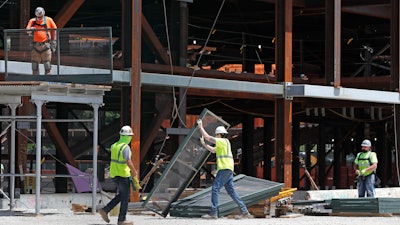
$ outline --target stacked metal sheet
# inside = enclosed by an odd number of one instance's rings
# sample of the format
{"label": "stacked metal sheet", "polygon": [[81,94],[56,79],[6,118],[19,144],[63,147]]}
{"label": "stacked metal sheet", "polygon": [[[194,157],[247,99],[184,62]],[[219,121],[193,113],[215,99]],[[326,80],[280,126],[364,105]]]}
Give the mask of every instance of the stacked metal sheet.
{"label": "stacked metal sheet", "polygon": [[332,199],[331,205],[333,213],[346,212],[350,212],[373,213],[400,213],[400,198],[348,198],[346,199]]}
{"label": "stacked metal sheet", "polygon": [[[267,180],[246,176],[242,174],[234,177],[234,182],[235,188],[238,193],[247,206],[254,205],[263,200],[268,199],[279,194],[279,193],[284,184]],[[201,217],[201,215],[208,213],[210,209],[211,199],[211,187],[173,203],[170,210],[170,216],[183,217]],[[222,187],[219,198],[218,213],[219,217],[227,216],[238,211],[238,206],[233,201],[224,188]]]}

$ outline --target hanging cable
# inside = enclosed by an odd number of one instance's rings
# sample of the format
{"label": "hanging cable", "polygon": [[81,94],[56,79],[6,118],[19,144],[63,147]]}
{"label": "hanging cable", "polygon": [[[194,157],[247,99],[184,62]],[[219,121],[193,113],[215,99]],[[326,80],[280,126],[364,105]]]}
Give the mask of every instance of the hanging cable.
{"label": "hanging cable", "polygon": [[[179,110],[181,106],[182,102],[181,101],[178,105],[177,102],[175,90],[175,88],[173,85],[172,89],[173,95],[173,100],[172,119],[170,123],[171,125],[175,122],[176,118],[178,118],[182,124],[186,127],[186,126],[183,121],[180,117],[179,114]],[[170,59],[170,63],[171,73],[173,76],[173,67],[171,55],[170,39],[168,29],[168,24],[166,6],[165,0],[163,0],[164,14],[164,19],[165,23],[167,40],[168,46],[168,50]],[[225,3],[225,0],[223,0],[219,9],[216,17],[211,28],[207,38],[203,47],[203,51],[206,48],[210,38],[212,34],[216,23],[220,14]],[[193,70],[191,76],[183,94],[181,93],[183,97],[182,99],[184,99],[187,94],[188,87],[189,87],[192,79],[195,74],[196,70]],[[162,151],[166,142],[168,135],[166,134],[163,141],[162,145],[160,146],[159,153],[159,155]],[[202,54],[201,53],[200,56],[196,62],[196,66],[197,68],[202,58]]]}
{"label": "hanging cable", "polygon": [[[213,33],[216,23],[218,20],[220,14],[225,3],[225,0],[223,0],[217,14],[215,19],[214,19],[212,27],[211,27],[207,38],[204,44],[203,48],[201,52],[206,48],[210,39],[210,38]],[[194,69],[189,80],[187,87],[189,87],[192,80],[196,72]],[[196,63],[195,67],[198,67],[202,58],[203,54],[200,54],[200,55]],[[187,95],[187,91],[188,89],[186,87],[184,94],[185,97]],[[178,109],[180,108],[181,104],[181,102],[178,107]]]}
{"label": "hanging cable", "polygon": [[[255,50],[255,52],[259,61],[260,64],[263,64],[261,59],[257,50]],[[267,79],[268,83],[270,82],[269,78],[265,71],[265,69],[263,69],[264,74]]]}
{"label": "hanging cable", "polygon": [[[46,153],[52,158],[59,163],[65,167],[66,167],[66,164],[64,163],[59,159],[49,152],[48,150],[44,149],[42,150]],[[22,132],[17,129],[16,130],[20,135],[24,137],[30,142],[36,145],[36,142],[30,138]]]}
{"label": "hanging cable", "polygon": [[389,119],[394,115],[390,115],[384,118],[380,119],[373,120],[361,119],[354,118],[347,116],[344,115],[332,109],[329,109],[327,110],[338,116],[348,120],[356,122],[369,123],[384,121]]}

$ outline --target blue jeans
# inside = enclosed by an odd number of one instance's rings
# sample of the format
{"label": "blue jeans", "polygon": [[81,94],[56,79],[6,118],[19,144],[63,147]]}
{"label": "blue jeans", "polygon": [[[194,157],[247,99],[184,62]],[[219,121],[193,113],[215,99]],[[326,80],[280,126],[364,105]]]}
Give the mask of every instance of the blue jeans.
{"label": "blue jeans", "polygon": [[130,182],[128,177],[116,177],[112,180],[117,184],[118,194],[102,209],[107,213],[108,213],[119,203],[121,203],[120,208],[118,219],[118,221],[125,221],[128,208],[129,197],[130,191]]}
{"label": "blue jeans", "polygon": [[372,174],[364,177],[360,176],[358,179],[357,187],[358,189],[358,196],[361,197],[365,197],[366,194],[366,197],[374,197],[375,195],[375,189],[374,185],[375,181],[375,174]]}
{"label": "blue jeans", "polygon": [[210,215],[218,215],[218,207],[219,195],[220,189],[224,186],[227,192],[236,204],[239,206],[241,213],[246,214],[248,213],[248,210],[246,206],[234,188],[233,181],[233,173],[231,170],[227,169],[225,170],[219,170],[213,183],[212,189],[211,206]]}

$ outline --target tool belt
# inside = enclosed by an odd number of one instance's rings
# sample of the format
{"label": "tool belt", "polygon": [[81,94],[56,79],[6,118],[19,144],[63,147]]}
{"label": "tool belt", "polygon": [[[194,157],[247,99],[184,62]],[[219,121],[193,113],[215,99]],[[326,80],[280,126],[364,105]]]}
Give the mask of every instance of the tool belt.
{"label": "tool belt", "polygon": [[33,46],[32,46],[34,50],[40,54],[50,49],[51,47],[51,43],[48,41],[44,41],[46,42],[33,42]]}

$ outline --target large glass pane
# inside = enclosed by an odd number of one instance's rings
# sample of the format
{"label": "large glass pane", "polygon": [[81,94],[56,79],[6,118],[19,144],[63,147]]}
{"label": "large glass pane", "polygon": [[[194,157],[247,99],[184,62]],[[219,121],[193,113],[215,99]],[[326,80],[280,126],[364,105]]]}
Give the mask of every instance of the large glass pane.
{"label": "large glass pane", "polygon": [[[201,145],[199,140],[201,134],[197,126],[194,126],[189,133],[175,154],[152,190],[147,197],[146,200],[143,204],[143,206],[163,216],[167,216],[172,203],[176,201],[184,190],[192,180],[205,162],[210,154],[210,152]],[[214,133],[216,127],[222,125],[228,128],[229,124],[205,108],[199,117],[203,120],[203,125],[205,129],[210,135]],[[176,192],[170,193],[170,189],[176,189]]]}

